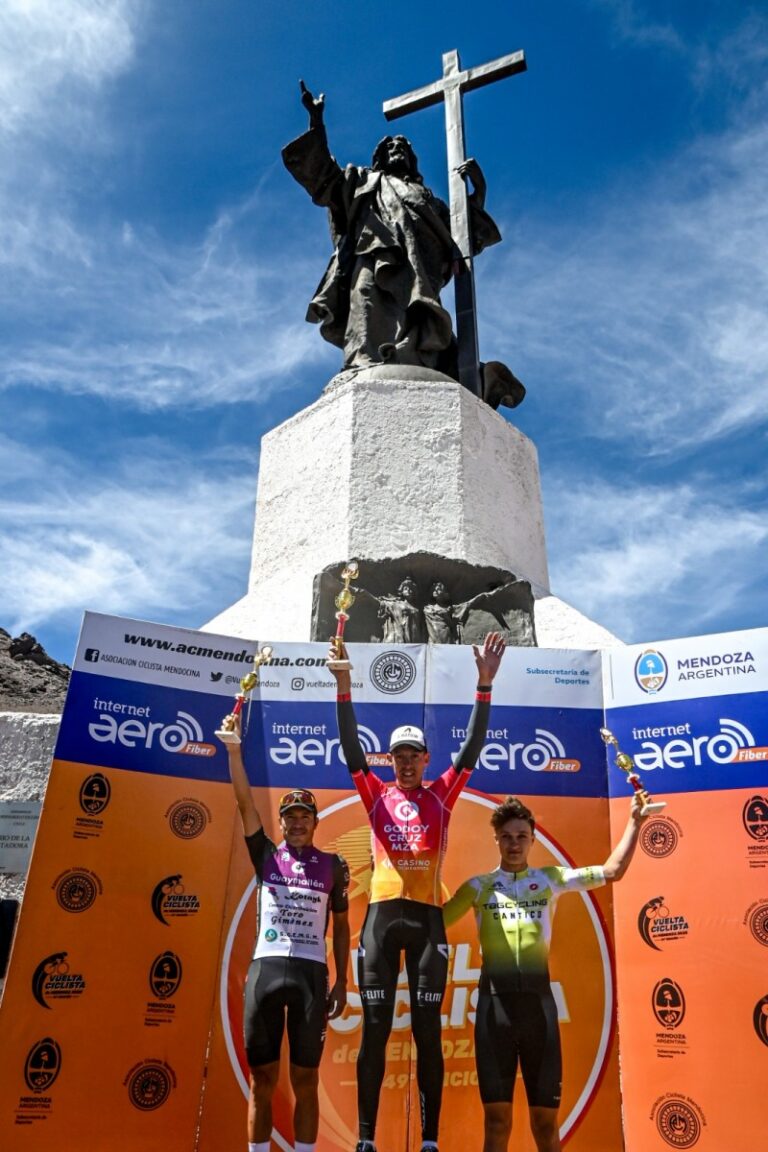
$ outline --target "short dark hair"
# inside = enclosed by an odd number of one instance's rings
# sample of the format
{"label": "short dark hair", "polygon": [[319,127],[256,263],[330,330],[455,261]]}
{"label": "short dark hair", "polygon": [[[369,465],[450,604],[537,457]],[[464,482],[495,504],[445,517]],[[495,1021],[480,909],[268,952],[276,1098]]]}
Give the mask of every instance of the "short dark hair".
{"label": "short dark hair", "polygon": [[535,820],[531,810],[524,805],[517,797],[509,796],[493,810],[490,823],[496,833],[508,821],[514,819],[524,820],[530,825],[531,831],[535,832]]}

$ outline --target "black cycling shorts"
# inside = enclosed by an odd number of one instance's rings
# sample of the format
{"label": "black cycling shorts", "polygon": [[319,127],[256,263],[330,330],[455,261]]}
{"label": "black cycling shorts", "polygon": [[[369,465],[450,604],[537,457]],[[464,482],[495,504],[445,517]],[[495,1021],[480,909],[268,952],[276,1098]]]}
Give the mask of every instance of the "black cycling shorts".
{"label": "black cycling shorts", "polygon": [[412,1003],[417,1006],[440,1005],[445,990],[448,962],[448,952],[441,907],[400,898],[369,904],[360,938],[358,957],[358,981],[364,1005],[372,999],[394,1004],[401,956],[404,952]]}
{"label": "black cycling shorts", "polygon": [[479,1087],[482,1103],[511,1102],[519,1062],[526,1091],[529,1107],[558,1108],[561,1096],[562,1068],[561,1048],[556,1005],[551,991],[496,993],[481,979],[475,1021],[475,1048]]}
{"label": "black cycling shorts", "polygon": [[269,957],[251,960],[245,990],[244,1029],[245,1046],[249,1067],[253,1068],[279,1061],[286,1016],[291,1063],[301,1067],[314,1068],[319,1066],[325,1038],[327,1019],[328,971],[326,965],[310,960],[286,957]]}

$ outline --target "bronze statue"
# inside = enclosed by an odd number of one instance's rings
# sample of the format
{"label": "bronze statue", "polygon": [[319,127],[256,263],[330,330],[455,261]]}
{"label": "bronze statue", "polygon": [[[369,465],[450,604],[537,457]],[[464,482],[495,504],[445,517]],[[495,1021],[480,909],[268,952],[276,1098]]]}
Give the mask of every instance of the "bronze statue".
{"label": "bronze statue", "polygon": [[[358,368],[384,363],[426,366],[458,379],[456,346],[450,316],[441,303],[440,292],[451,278],[456,255],[448,206],[425,187],[412,146],[404,136],[386,136],[375,149],[370,167],[340,167],[329,151],[323,118],[324,96],[314,97],[301,81],[302,102],[309,114],[309,130],[282,150],[285,167],[311,196],[314,203],[328,208],[335,252],[309,306],[306,319],[319,325],[324,338],[344,351],[344,368]],[[473,254],[501,240],[498,228],[484,208],[486,186],[480,166],[471,158],[459,165],[460,175],[474,187],[468,198]],[[511,397],[521,386],[509,372],[502,391]]]}
{"label": "bronze statue", "polygon": [[[463,640],[463,626],[472,610],[481,608],[492,612],[495,603],[503,601],[507,592],[518,582],[512,581],[480,593],[462,603],[452,604],[444,581],[436,580],[431,589],[431,601],[425,605],[423,611],[429,642],[436,644],[461,644]],[[502,625],[506,626],[506,621],[502,620]]]}
{"label": "bronze statue", "polygon": [[360,587],[354,589],[355,593],[374,601],[378,608],[378,617],[383,623],[383,634],[381,642],[388,644],[411,643],[423,643],[427,640],[421,610],[417,603],[418,587],[412,577],[406,576],[399,586],[396,594],[378,597]]}

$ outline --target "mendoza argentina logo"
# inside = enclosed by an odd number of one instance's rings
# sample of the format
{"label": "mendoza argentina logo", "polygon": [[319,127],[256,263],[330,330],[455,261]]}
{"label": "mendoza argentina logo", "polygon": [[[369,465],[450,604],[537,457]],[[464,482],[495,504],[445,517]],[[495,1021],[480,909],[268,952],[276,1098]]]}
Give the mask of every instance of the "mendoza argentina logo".
{"label": "mendoza argentina logo", "polygon": [[214,756],[217,750],[214,745],[204,742],[202,728],[198,720],[189,712],[178,710],[175,719],[170,722],[153,716],[151,706],[130,704],[125,702],[95,697],[92,707],[98,714],[98,720],[88,723],[88,734],[96,742],[117,745],[131,749],[161,750],[166,752],[200,756]]}

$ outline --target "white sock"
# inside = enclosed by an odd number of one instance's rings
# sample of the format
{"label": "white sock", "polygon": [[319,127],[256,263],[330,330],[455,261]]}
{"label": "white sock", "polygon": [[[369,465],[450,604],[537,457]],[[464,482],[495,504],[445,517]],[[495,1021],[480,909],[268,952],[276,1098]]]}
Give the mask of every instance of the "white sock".
{"label": "white sock", "polygon": [[315,1152],[316,1143],[306,1143],[295,1141],[295,1152]]}
{"label": "white sock", "polygon": [[268,1140],[264,1142],[248,1142],[248,1152],[270,1152],[270,1141]]}

